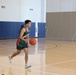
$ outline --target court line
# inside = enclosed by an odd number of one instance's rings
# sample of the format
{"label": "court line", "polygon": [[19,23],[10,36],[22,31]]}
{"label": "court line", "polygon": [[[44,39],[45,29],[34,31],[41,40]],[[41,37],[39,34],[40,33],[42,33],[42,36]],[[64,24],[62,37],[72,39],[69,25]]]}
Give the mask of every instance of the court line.
{"label": "court line", "polygon": [[[74,60],[71,60],[60,62],[49,64],[41,66],[33,67],[33,69],[37,68],[44,67],[52,65],[64,63],[68,63],[74,61],[76,61],[76,59],[72,59]],[[55,75],[60,75],[58,74],[48,72],[46,72],[35,70],[31,70],[34,71],[44,73]],[[18,66],[15,66],[11,64],[9,65],[4,64],[0,64],[0,65],[9,66],[15,67],[18,68]],[[22,69],[24,68],[22,67],[21,67]]]}
{"label": "court line", "polygon": [[71,60],[60,62],[49,64],[52,65],[64,63],[66,63],[69,62],[67,63],[74,61],[76,61],[76,59],[72,59],[74,60]]}
{"label": "court line", "polygon": [[[33,71],[38,72],[46,74],[56,75],[60,75],[58,74],[48,72],[46,72],[35,70],[30,70]],[[13,66],[15,65],[10,66],[12,65],[0,64],[1,65],[3,65],[8,67],[12,66],[10,67],[15,67],[19,69],[24,69],[23,67],[18,68],[18,66]],[[25,70],[26,70],[27,69],[25,69]]]}
{"label": "court line", "polygon": [[[62,63],[66,63],[69,62],[67,63],[74,61],[76,61],[76,59],[72,59],[74,60],[71,60],[60,62],[50,64],[42,66],[34,67],[32,69],[43,67],[49,66]],[[58,74],[47,72],[45,72],[37,70],[31,70],[34,71],[44,73],[55,75],[60,75]],[[15,67],[18,68],[18,66],[10,65],[12,64],[8,65],[4,64],[0,64],[0,65],[9,66]],[[23,67],[19,67],[22,68],[23,70]]]}
{"label": "court line", "polygon": [[[65,63],[69,62],[67,63],[74,61],[76,61],[76,59],[71,60],[65,61],[54,63],[41,66],[32,67],[33,69],[36,68],[44,67],[53,65],[58,64]],[[12,64],[11,62],[10,64]],[[16,63],[12,63],[14,64]],[[13,66],[14,66],[15,65],[13,65]]]}
{"label": "court line", "polygon": [[69,62],[67,63],[74,61],[76,61],[76,59],[72,59],[74,60],[71,60],[60,62],[50,64],[42,66],[34,67],[32,68],[38,68],[42,67],[51,66],[57,64],[65,63]]}
{"label": "court line", "polygon": [[60,75],[58,74],[47,72],[40,71],[36,70],[31,70],[34,71],[43,73],[55,75]]}

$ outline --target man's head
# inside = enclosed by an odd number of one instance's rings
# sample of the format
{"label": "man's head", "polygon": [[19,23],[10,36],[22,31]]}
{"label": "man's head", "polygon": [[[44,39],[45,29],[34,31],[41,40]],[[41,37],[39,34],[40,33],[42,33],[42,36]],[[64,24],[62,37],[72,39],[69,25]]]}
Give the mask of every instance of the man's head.
{"label": "man's head", "polygon": [[25,20],[25,26],[29,28],[31,27],[31,20]]}

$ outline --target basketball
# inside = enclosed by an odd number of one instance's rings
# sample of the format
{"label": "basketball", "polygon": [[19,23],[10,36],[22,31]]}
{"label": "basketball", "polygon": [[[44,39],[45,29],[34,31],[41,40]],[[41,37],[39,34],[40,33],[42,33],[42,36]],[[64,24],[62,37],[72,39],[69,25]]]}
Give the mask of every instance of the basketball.
{"label": "basketball", "polygon": [[36,39],[34,38],[30,38],[29,42],[31,46],[32,45],[35,45],[36,43]]}

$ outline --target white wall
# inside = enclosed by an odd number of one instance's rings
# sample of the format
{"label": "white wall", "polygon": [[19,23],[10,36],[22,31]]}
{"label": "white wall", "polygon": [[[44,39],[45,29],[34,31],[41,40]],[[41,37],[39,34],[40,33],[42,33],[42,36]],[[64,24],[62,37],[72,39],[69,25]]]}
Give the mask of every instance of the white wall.
{"label": "white wall", "polygon": [[[45,6],[46,8],[45,1],[47,0],[21,0],[21,20],[30,19],[34,22],[45,22],[46,18],[45,15],[46,17],[46,10]],[[30,10],[31,9],[33,10]]]}
{"label": "white wall", "polygon": [[47,12],[56,12],[60,11],[60,1],[62,0],[47,0],[46,3],[47,7],[46,8]]}
{"label": "white wall", "polygon": [[[30,19],[34,22],[35,20],[35,22],[40,21],[41,21],[41,0],[21,0],[21,20]],[[34,10],[29,10],[32,9]]]}
{"label": "white wall", "polygon": [[[33,21],[34,22],[45,22],[46,20],[44,19],[46,19],[45,15],[46,11],[45,9],[47,8],[43,7],[46,5],[43,4],[42,6],[42,0],[0,0],[0,21],[23,21],[27,19],[29,19]],[[1,8],[1,6],[5,6],[5,8]],[[46,0],[43,0],[43,3],[46,3],[44,1]]]}
{"label": "white wall", "polygon": [[46,22],[46,0],[41,0],[41,22]]}
{"label": "white wall", "polygon": [[63,12],[64,11],[68,11],[66,12],[71,11],[76,11],[75,8],[75,0],[62,0],[61,5],[61,11]]}
{"label": "white wall", "polygon": [[76,11],[76,0],[46,0],[47,2],[47,6],[46,9],[47,7],[47,12],[67,12]]}
{"label": "white wall", "polygon": [[[20,19],[20,15],[19,17],[20,13],[20,8],[19,4],[20,4],[19,0],[0,0],[0,21],[19,21]],[[5,8],[1,8],[1,6],[5,6]]]}

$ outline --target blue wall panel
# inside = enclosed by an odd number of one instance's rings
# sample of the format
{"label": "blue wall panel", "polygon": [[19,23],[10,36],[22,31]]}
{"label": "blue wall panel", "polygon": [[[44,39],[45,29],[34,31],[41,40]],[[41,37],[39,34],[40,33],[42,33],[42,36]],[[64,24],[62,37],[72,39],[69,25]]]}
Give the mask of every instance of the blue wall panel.
{"label": "blue wall panel", "polygon": [[22,24],[23,25],[25,24],[22,22],[16,22],[18,23],[14,23],[13,26],[13,38],[17,38],[19,35]]}
{"label": "blue wall panel", "polygon": [[[24,22],[0,22],[0,38],[18,38],[20,29],[21,29],[21,26],[24,25]],[[30,30],[30,37],[35,37],[35,23],[32,23]]]}
{"label": "blue wall panel", "polygon": [[45,38],[46,34],[46,23],[38,23],[38,37],[41,38]]}
{"label": "blue wall panel", "polygon": [[35,23],[32,23],[30,30],[30,35],[29,36],[30,38],[35,37]]}
{"label": "blue wall panel", "polygon": [[10,24],[12,23],[4,22],[0,22],[0,38],[12,38],[13,34],[12,31],[13,33],[13,25]]}

